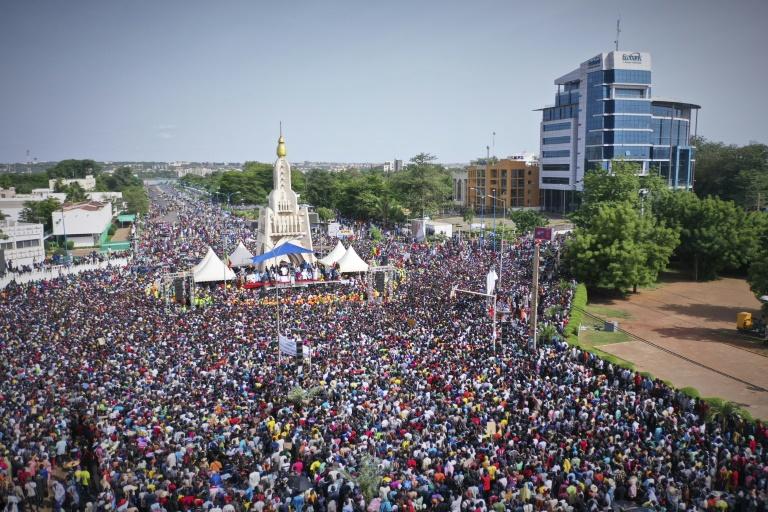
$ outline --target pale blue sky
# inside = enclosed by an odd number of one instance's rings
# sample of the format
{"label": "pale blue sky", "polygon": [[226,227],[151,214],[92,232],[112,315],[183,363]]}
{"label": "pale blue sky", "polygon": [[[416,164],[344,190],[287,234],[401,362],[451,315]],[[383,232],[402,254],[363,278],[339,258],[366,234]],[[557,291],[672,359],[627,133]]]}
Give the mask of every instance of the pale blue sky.
{"label": "pale blue sky", "polygon": [[435,153],[442,162],[462,162],[483,155],[495,130],[497,156],[523,150],[538,151],[538,107],[553,102],[553,80],[599,52],[612,49],[616,16],[622,16],[621,48],[652,52],[654,94],[700,103],[699,133],[711,139],[742,144],[754,139],[768,143],[768,106],[766,66],[768,3],[764,0],[523,1],[352,1],[42,0],[1,0],[0,5],[0,161],[24,161],[27,148],[40,160],[87,157],[102,160],[191,160],[214,161],[273,160],[279,120],[283,120],[290,160],[379,161],[410,157],[421,151]]}

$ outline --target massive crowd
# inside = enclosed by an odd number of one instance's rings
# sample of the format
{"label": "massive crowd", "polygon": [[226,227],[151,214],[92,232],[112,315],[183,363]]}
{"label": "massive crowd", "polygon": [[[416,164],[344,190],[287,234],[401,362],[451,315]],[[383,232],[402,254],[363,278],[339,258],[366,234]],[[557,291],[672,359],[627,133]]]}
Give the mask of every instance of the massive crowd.
{"label": "massive crowd", "polygon": [[[167,307],[147,290],[165,272],[188,268],[212,246],[220,256],[255,237],[245,221],[223,215],[217,208],[168,191],[154,193],[152,211],[139,230],[142,238],[132,265],[7,288],[0,293],[0,494],[5,510],[151,511],[410,512],[427,509],[442,512],[595,511],[632,503],[662,510],[728,509],[740,511],[766,511],[768,429],[761,423],[746,423],[734,417],[706,419],[704,405],[659,382],[615,366],[554,338],[532,349],[528,341],[532,239],[505,245],[501,269],[499,255],[480,243],[451,241],[435,245],[386,240],[375,250],[402,269],[404,278],[389,301],[366,301],[363,281],[270,291],[211,287],[204,308]],[[544,270],[539,291],[541,317],[561,331],[567,323],[573,285],[559,277],[557,263],[560,241],[543,244]],[[448,293],[453,285],[482,292],[491,266],[499,273],[497,308],[505,319],[495,351],[489,307],[484,298]],[[275,338],[278,307],[282,333],[301,339],[311,350],[311,364],[279,355]],[[373,254],[372,241],[355,240],[359,255]],[[327,300],[354,295],[363,300]]]}

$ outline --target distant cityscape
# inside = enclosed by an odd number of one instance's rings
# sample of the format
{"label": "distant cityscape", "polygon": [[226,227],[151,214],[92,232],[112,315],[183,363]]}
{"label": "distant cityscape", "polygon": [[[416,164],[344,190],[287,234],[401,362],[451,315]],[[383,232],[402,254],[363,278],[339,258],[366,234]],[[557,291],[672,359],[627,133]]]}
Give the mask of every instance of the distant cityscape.
{"label": "distant cityscape", "polygon": [[[165,162],[149,161],[104,161],[99,163],[102,167],[102,172],[109,174],[121,167],[130,167],[137,175],[146,174],[175,174],[178,178],[189,174],[204,176],[217,172],[232,171],[242,171],[245,162],[204,162],[182,161]],[[349,170],[381,170],[385,172],[396,172],[401,170],[409,163],[401,159],[395,159],[390,161],[378,162],[339,162],[305,161],[292,163],[294,169],[304,172],[315,169],[337,172]],[[40,162],[35,160],[30,162],[0,163],[0,173],[41,173],[56,165],[59,161],[48,161]],[[442,163],[447,168],[464,168],[472,162]]]}

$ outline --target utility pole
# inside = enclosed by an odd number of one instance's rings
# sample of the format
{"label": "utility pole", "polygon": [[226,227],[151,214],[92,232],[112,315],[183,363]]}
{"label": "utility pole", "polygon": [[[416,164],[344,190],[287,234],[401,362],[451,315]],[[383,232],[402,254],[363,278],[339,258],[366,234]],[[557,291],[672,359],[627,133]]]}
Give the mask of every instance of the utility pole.
{"label": "utility pole", "polygon": [[539,263],[540,256],[539,245],[536,240],[535,242],[533,261],[533,272],[531,294],[532,294],[531,303],[531,323],[533,347],[534,352],[537,348],[537,322],[538,300]]}

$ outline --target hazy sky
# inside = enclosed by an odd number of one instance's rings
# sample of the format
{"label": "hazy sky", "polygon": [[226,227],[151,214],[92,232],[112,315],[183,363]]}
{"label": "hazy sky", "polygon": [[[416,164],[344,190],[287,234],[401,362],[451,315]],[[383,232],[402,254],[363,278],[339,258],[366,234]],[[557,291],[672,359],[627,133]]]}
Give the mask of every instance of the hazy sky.
{"label": "hazy sky", "polygon": [[553,80],[599,52],[612,50],[617,15],[622,17],[621,48],[652,52],[654,94],[700,103],[699,133],[711,139],[742,144],[752,140],[768,142],[767,0],[522,1],[376,0],[239,1],[145,0],[0,0],[0,161],[24,161],[27,148],[37,159],[92,158],[103,160],[191,160],[214,161],[273,160],[279,120],[283,121],[290,160],[379,161],[410,157],[421,151],[435,153],[442,162],[463,162],[483,155],[495,130],[497,156],[524,150],[537,151],[540,114],[532,110],[553,102]]}

